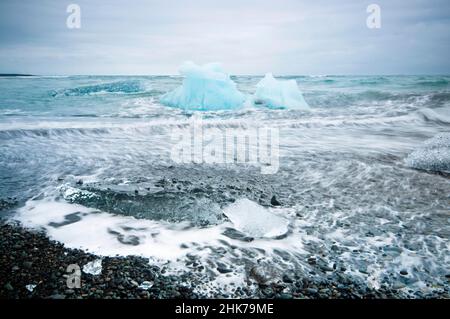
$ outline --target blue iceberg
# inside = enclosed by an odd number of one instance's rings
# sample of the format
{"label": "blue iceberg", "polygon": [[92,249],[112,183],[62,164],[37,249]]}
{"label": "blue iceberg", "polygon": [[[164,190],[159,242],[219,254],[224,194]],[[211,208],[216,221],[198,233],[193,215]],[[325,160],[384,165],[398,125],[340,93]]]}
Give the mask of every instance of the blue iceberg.
{"label": "blue iceberg", "polygon": [[182,108],[186,110],[225,110],[238,108],[245,102],[245,96],[237,90],[236,85],[224,71],[219,63],[211,63],[200,66],[192,62],[184,62],[180,69],[180,74],[185,77],[181,86],[165,94],[160,98],[160,102],[168,106]]}
{"label": "blue iceberg", "polygon": [[409,155],[406,159],[407,166],[417,169],[439,172],[450,172],[450,133],[439,133],[434,137],[428,140],[421,146],[416,150]]}
{"label": "blue iceberg", "polygon": [[304,99],[302,94],[297,85],[295,80],[276,80],[271,73],[267,73],[263,79],[257,84],[257,88],[254,97],[255,104],[261,104],[270,108],[274,108],[278,109],[282,108],[297,109],[309,109],[308,105]]}

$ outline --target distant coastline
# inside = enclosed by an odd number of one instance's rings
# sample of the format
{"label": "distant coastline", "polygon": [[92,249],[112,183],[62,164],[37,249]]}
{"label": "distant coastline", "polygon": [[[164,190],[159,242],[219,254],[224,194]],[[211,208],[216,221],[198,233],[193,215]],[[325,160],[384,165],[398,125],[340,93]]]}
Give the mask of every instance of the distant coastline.
{"label": "distant coastline", "polygon": [[12,77],[27,76],[33,76],[35,75],[29,74],[24,74],[8,73],[0,73],[0,77]]}

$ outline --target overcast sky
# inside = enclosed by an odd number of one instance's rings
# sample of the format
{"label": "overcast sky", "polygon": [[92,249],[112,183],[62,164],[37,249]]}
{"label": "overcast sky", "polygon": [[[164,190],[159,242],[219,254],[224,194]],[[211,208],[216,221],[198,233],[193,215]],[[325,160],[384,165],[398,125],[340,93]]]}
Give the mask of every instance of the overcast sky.
{"label": "overcast sky", "polygon": [[[234,74],[262,74],[270,71],[276,75],[299,74],[450,74],[450,1],[446,0],[327,0],[302,1],[298,0],[224,0],[220,1],[206,0],[116,1],[112,0],[82,1],[0,0],[0,73],[65,74],[177,74],[178,66],[186,59],[197,63],[222,62],[228,72]],[[381,6],[381,29],[370,29],[366,26],[367,6],[373,2]],[[68,29],[66,8],[71,2],[81,6],[81,29]]]}

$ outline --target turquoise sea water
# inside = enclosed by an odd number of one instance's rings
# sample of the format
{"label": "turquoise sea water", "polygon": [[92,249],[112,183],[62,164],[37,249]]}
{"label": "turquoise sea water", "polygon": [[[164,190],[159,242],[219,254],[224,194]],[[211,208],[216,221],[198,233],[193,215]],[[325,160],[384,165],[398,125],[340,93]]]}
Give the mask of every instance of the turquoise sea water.
{"label": "turquoise sea water", "polygon": [[[8,203],[2,214],[32,227],[44,227],[52,237],[74,247],[79,247],[101,254],[139,254],[154,258],[156,262],[167,262],[173,271],[193,271],[185,260],[189,254],[213,271],[197,274],[207,289],[217,289],[230,282],[240,283],[249,264],[262,260],[281,272],[305,273],[310,276],[327,277],[334,265],[345,266],[345,275],[377,287],[382,285],[400,287],[404,293],[420,295],[436,289],[447,289],[450,260],[450,184],[449,178],[450,76],[293,76],[284,78],[296,80],[311,110],[275,110],[249,105],[235,110],[200,113],[208,126],[222,129],[268,126],[280,129],[280,169],[275,175],[261,175],[259,169],[246,165],[176,164],[170,158],[172,129],[186,126],[192,113],[159,104],[160,96],[180,85],[182,78],[174,76],[89,76],[47,77],[0,77],[0,199]],[[244,211],[254,206],[230,205],[246,198],[289,222],[289,232],[280,238],[256,238],[248,242],[232,232],[235,226],[222,212],[232,208]],[[233,78],[241,92],[250,96],[261,77],[239,76]],[[233,270],[226,275],[213,270],[217,262]],[[312,256],[320,260],[321,269],[305,261]],[[436,138],[438,145],[429,152],[426,140]],[[273,208],[269,201],[274,194],[282,205]],[[66,220],[68,225],[57,227],[50,226]]]}

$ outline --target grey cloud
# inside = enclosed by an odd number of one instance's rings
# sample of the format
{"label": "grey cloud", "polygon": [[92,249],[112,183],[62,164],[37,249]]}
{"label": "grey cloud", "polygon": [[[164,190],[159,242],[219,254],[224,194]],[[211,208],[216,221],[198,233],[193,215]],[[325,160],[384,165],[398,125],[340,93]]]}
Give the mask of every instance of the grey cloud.
{"label": "grey cloud", "polygon": [[[220,1],[87,1],[24,1],[2,0],[0,4],[0,72],[18,72],[44,74],[173,74],[184,59],[199,62],[222,61],[231,74],[260,74],[271,71],[277,74],[389,74],[450,73],[450,63],[447,58],[450,52],[450,2],[443,0],[339,1],[317,0],[313,2],[293,0],[277,1],[236,0]],[[73,2],[80,4],[82,11],[82,28],[78,30],[66,29],[66,6]],[[371,30],[366,27],[366,6],[374,1],[382,8],[382,29]]]}

